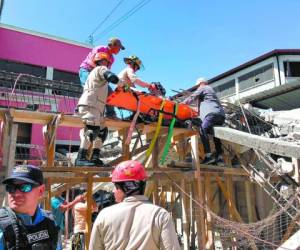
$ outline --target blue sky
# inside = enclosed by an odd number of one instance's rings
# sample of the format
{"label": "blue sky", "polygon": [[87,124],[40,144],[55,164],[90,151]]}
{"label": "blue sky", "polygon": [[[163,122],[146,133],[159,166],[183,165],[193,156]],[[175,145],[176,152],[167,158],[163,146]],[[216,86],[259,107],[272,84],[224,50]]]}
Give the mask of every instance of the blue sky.
{"label": "blue sky", "polygon": [[[123,0],[119,6],[95,34],[95,44],[106,44],[108,39],[113,36],[120,37],[127,49],[118,55],[112,69],[117,74],[124,66],[122,57],[134,54],[141,58],[145,66],[145,70],[137,74],[145,81],[159,81],[167,88],[169,96],[175,93],[171,89],[185,89],[191,87],[199,76],[211,78],[243,63],[274,49],[300,48],[300,33],[297,28],[299,22],[300,0],[217,0],[213,1],[195,0],[147,0],[145,5],[126,20],[109,32],[103,32],[117,20],[143,0]],[[0,22],[81,42],[85,42],[90,34],[104,19],[121,0],[51,0],[46,1],[38,0],[6,0]]]}

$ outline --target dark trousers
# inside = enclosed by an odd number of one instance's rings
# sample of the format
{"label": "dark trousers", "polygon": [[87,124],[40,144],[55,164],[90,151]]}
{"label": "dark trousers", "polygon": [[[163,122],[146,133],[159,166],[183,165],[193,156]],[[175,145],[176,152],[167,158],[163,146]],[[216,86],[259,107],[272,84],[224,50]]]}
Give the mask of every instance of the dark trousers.
{"label": "dark trousers", "polygon": [[85,248],[85,234],[83,233],[76,233],[73,235],[72,242],[72,250],[84,250]]}
{"label": "dark trousers", "polygon": [[[210,148],[208,135],[210,134],[213,135],[213,127],[217,125],[221,126],[222,125],[224,124],[225,118],[223,115],[217,114],[212,113],[207,115],[202,122],[201,128],[200,135],[204,148],[205,153],[211,153],[211,149]],[[221,142],[220,139],[213,137],[214,140],[216,152],[216,156],[220,155],[222,152]]]}

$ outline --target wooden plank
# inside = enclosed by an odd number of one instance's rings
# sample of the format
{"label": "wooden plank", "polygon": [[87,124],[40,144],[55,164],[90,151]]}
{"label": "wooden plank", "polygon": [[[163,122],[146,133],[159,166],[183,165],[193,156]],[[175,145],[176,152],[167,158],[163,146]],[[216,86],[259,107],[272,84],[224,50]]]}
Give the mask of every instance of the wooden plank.
{"label": "wooden plank", "polygon": [[159,144],[160,138],[158,137],[155,143],[152,153],[152,159],[151,157],[152,167],[154,169],[158,169],[159,165],[159,155],[160,151],[159,148]]}
{"label": "wooden plank", "polygon": [[177,142],[173,139],[175,138],[173,136],[172,141],[175,145],[175,150],[179,156],[179,160],[182,161],[185,159],[186,152],[185,149],[186,149],[185,144],[186,144],[184,135],[180,133],[179,138]]}
{"label": "wooden plank", "polygon": [[158,183],[155,179],[153,182],[153,193],[152,191],[153,199],[153,204],[157,205],[159,204],[158,189]]}
{"label": "wooden plank", "polygon": [[204,249],[206,242],[206,235],[205,224],[203,206],[204,206],[203,201],[204,201],[203,196],[203,192],[201,184],[200,159],[199,161],[199,157],[198,146],[199,144],[198,135],[195,135],[191,137],[191,144],[193,160],[194,163],[196,168],[195,177],[196,181],[197,197],[197,202],[202,205],[198,205],[199,209],[199,216],[197,219],[197,223],[198,243],[198,249]]}
{"label": "wooden plank", "polygon": [[196,208],[197,204],[195,204],[194,200],[196,199],[195,194],[194,186],[193,184],[195,183],[189,183],[190,187],[191,195],[190,199],[191,217],[190,219],[191,223],[191,231],[190,229],[191,238],[190,243],[191,241],[190,249],[196,249],[196,232],[195,228]]}
{"label": "wooden plank", "polygon": [[255,209],[254,207],[255,203],[253,195],[253,190],[252,183],[250,181],[246,181],[244,182],[245,188],[246,201],[247,211],[248,219],[248,223],[254,222],[255,220]]}
{"label": "wooden plank", "polygon": [[300,159],[300,146],[295,143],[283,141],[276,139],[263,137],[229,128],[225,127],[214,127],[215,137],[224,140],[259,150],[266,152],[272,153],[283,156],[292,157]]}
{"label": "wooden plank", "polygon": [[240,215],[235,206],[230,193],[226,188],[224,184],[222,182],[219,176],[215,176],[216,178],[216,180],[224,196],[227,201],[230,214],[232,217],[233,218],[239,222],[243,222],[243,221]]}
{"label": "wooden plank", "polygon": [[[81,176],[83,177],[51,177],[51,182],[52,184],[57,183],[63,183],[76,184],[85,183],[87,181],[86,176]],[[111,182],[111,178],[109,177],[93,177],[93,182]]]}
{"label": "wooden plank", "polygon": [[[9,109],[10,114],[12,117],[14,122],[28,123],[39,124],[45,125],[49,123],[57,114],[53,113],[49,113],[36,111],[21,110],[13,109]],[[60,126],[74,127],[78,127],[79,128],[83,127],[82,119],[78,116],[70,115],[63,115]],[[113,130],[119,130],[125,128],[129,128],[130,124],[130,122],[119,120],[106,118],[104,124],[108,127]],[[6,109],[2,109],[2,114],[4,110],[8,110]]]}
{"label": "wooden plank", "polygon": [[[211,215],[207,210],[206,212],[207,230],[207,236],[206,249],[215,249],[214,246],[214,242],[212,226],[212,220]],[[211,178],[209,174],[205,174],[204,177],[205,197],[206,203],[209,209],[212,209],[212,197],[211,192],[212,188],[211,183]]]}
{"label": "wooden plank", "polygon": [[122,138],[122,150],[123,160],[129,160],[131,157],[129,145],[128,146],[125,142],[128,134],[128,128],[124,128],[120,130],[120,135]]}
{"label": "wooden plank", "polygon": [[[39,124],[45,125],[52,120],[55,115],[58,115],[54,113],[39,112],[39,111],[20,110],[11,108],[9,112],[12,117],[14,122],[26,123]],[[78,116],[70,115],[63,115],[60,126],[75,127],[79,128],[83,127],[82,119]],[[123,121],[118,119],[113,119],[105,118],[104,124],[112,130],[120,130],[125,128],[129,128],[131,123],[127,121]],[[146,124],[137,124],[138,128],[142,130],[142,133],[149,133],[155,131],[156,123]],[[189,129],[181,128],[175,128],[174,131],[175,141],[177,135],[184,134],[187,136],[193,135],[198,132]],[[9,109],[0,108],[0,119],[4,119],[4,113]],[[168,127],[164,126],[161,130],[162,134],[167,134]]]}
{"label": "wooden plank", "polygon": [[87,224],[87,230],[85,242],[85,249],[89,249],[89,245],[91,232],[92,226],[92,201],[93,177],[91,174],[89,174],[87,180],[87,218],[86,216]]}
{"label": "wooden plank", "polygon": [[[190,230],[189,211],[189,203],[187,195],[183,192],[181,192],[181,198],[182,214],[182,218],[183,236],[183,240],[184,250],[189,250],[190,248],[190,240],[189,242],[190,236]],[[186,181],[185,180],[181,180],[181,189],[185,191],[187,193],[189,193],[187,189]]]}
{"label": "wooden plank", "polygon": [[51,200],[52,196],[51,185],[52,185],[51,178],[47,178],[49,179],[46,179],[46,192],[45,207],[46,210],[51,211]]}
{"label": "wooden plank", "polygon": [[292,162],[294,165],[295,169],[293,177],[296,182],[300,185],[300,159],[293,158],[292,161]]}
{"label": "wooden plank", "polygon": [[8,176],[11,174],[12,170],[15,165],[15,159],[16,145],[18,129],[18,124],[14,123],[12,123],[10,127],[9,136],[9,143],[7,144],[6,145],[8,149],[8,153],[7,151],[8,156],[7,160],[9,160],[5,163],[6,169],[6,176]]}
{"label": "wooden plank", "polygon": [[[200,168],[201,170],[201,172],[210,173],[216,173],[224,175],[244,176],[246,176],[248,177],[249,175],[244,169],[240,168],[232,168],[222,167],[210,165],[201,164]],[[170,166],[171,167],[176,167],[193,168],[193,163],[178,161],[174,161],[174,165]]]}

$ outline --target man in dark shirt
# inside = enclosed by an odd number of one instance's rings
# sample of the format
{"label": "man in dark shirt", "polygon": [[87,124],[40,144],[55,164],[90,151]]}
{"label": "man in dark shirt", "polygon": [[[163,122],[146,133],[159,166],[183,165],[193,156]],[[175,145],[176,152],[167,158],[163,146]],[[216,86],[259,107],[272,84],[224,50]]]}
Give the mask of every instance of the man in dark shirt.
{"label": "man in dark shirt", "polygon": [[216,125],[223,125],[225,120],[225,113],[223,108],[215,92],[211,86],[209,86],[207,81],[203,78],[199,78],[195,84],[199,86],[197,90],[182,102],[188,104],[196,101],[198,109],[200,119],[202,120],[202,124],[200,128],[201,132],[201,138],[204,148],[205,153],[205,157],[202,162],[202,164],[213,164],[222,163],[222,149],[220,139],[214,137],[214,140],[216,152],[215,155],[212,155],[209,142],[208,134],[213,134],[213,127]]}

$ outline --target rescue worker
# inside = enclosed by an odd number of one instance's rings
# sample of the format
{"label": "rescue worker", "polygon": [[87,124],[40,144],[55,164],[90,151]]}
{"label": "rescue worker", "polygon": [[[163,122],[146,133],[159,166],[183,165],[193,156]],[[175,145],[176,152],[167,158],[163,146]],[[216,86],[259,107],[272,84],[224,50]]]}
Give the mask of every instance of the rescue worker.
{"label": "rescue worker", "polygon": [[[102,52],[107,53],[109,56],[109,62],[108,69],[111,69],[111,67],[115,60],[113,55],[117,55],[120,51],[121,50],[125,50],[125,48],[122,44],[119,38],[111,38],[109,41],[107,46],[101,45],[98,46],[92,49],[82,63],[81,63],[79,71],[79,76],[81,85],[83,88],[90,72],[97,66],[94,62],[94,58],[97,53]],[[110,117],[112,117],[116,116],[115,112],[113,107],[108,105],[106,108],[106,115]],[[108,95],[109,95],[113,92],[112,88],[108,85]]]}
{"label": "rescue worker", "polygon": [[[100,52],[95,55],[93,60],[96,66],[89,75],[83,90],[83,93],[78,102],[78,113],[81,117],[86,127],[80,130],[80,136],[81,140],[80,147],[77,158],[74,165],[81,166],[102,166],[103,162],[99,159],[100,155],[100,148],[107,137],[108,129],[104,125],[104,110],[105,108],[108,90],[108,83],[110,82],[114,84],[118,84],[119,78],[115,74],[108,70],[108,66],[110,62],[110,55],[104,52]],[[89,147],[92,143],[93,152],[90,162],[87,158],[87,150]]]}
{"label": "rescue worker", "polygon": [[217,125],[222,126],[225,120],[225,113],[223,108],[215,92],[211,86],[209,86],[207,80],[204,78],[199,78],[195,84],[199,86],[197,90],[193,92],[190,96],[183,101],[183,103],[189,104],[195,101],[197,102],[197,106],[199,113],[199,118],[201,119],[202,123],[200,128],[201,132],[200,134],[204,149],[205,153],[205,157],[202,161],[202,164],[223,164],[222,155],[222,147],[220,139],[214,137],[215,149],[216,151],[214,156],[211,152],[209,141],[208,134],[213,134],[213,127]]}
{"label": "rescue worker", "polygon": [[65,226],[65,212],[68,210],[72,209],[75,205],[84,200],[84,196],[82,195],[78,195],[73,201],[69,202],[68,202],[61,196],[55,196],[51,198],[51,210],[55,220],[56,224],[59,226],[61,235],[62,234],[64,234]]}
{"label": "rescue worker", "polygon": [[10,176],[1,182],[5,185],[5,189],[8,194],[8,207],[2,207],[0,210],[0,250],[9,249],[18,249],[22,250],[33,249],[43,249],[48,250],[61,249],[61,244],[59,238],[59,229],[55,222],[51,213],[40,208],[39,205],[39,199],[43,196],[45,189],[44,181],[42,171],[37,167],[30,165],[17,165],[13,170]]}
{"label": "rescue worker", "polygon": [[165,209],[150,203],[144,193],[146,182],[146,172],[142,164],[137,161],[132,160],[128,160],[117,165],[112,174],[112,181],[115,185],[115,189],[114,193],[115,199],[118,204],[113,205],[100,211],[94,224],[92,230],[89,248],[91,250],[104,250],[116,249],[120,250],[129,249],[166,249],[179,250],[180,248],[174,225],[171,216]]}
{"label": "rescue worker", "polygon": [[[87,203],[87,199],[86,195],[83,195],[84,199],[80,202],[75,205],[72,211],[73,216],[74,220],[74,225],[73,230],[74,234],[72,237],[72,250],[84,250],[85,248],[85,241],[87,230],[87,212],[88,208]],[[98,208],[93,195],[93,198],[91,204],[91,209],[92,213],[98,212]]]}
{"label": "rescue worker", "polygon": [[125,89],[131,87],[137,87],[134,85],[139,85],[140,87],[147,88],[151,91],[156,90],[155,84],[145,82],[138,78],[137,74],[136,76],[136,71],[140,70],[139,69],[144,67],[141,60],[140,60],[137,56],[133,55],[132,56],[125,58],[124,57],[124,61],[127,65],[127,67],[121,71],[118,75],[120,82],[117,87],[125,87]]}

